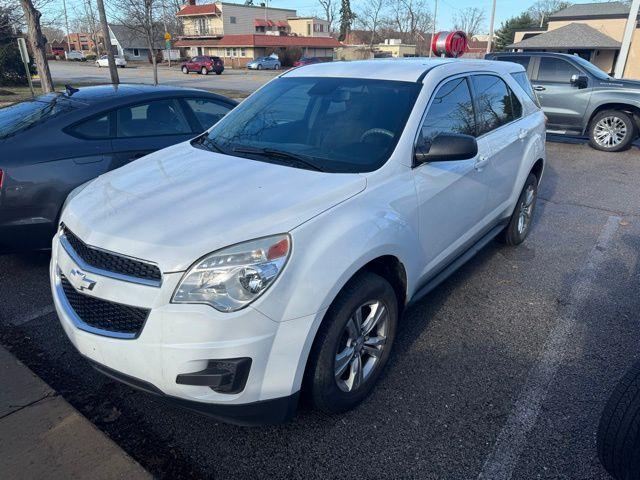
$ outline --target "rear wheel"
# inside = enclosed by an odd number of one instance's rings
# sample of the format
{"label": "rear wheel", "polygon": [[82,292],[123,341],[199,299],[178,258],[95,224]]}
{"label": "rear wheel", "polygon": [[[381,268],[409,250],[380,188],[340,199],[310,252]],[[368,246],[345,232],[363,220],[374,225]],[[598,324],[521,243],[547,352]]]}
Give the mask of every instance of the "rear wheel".
{"label": "rear wheel", "polygon": [[592,120],[589,127],[589,131],[590,145],[594,148],[603,151],[615,152],[627,149],[631,145],[637,134],[636,126],[632,116],[622,111],[610,110],[605,110],[597,114]]}
{"label": "rear wheel", "polygon": [[189,72],[188,73],[188,68],[185,66],[182,67],[182,71],[184,74],[188,74]]}
{"label": "rear wheel", "polygon": [[536,206],[538,185],[538,181],[536,176],[530,173],[528,176],[513,213],[508,224],[497,238],[501,242],[511,246],[519,245],[525,240],[529,233]]}
{"label": "rear wheel", "polygon": [[207,75],[208,73],[208,71],[206,67],[202,67],[201,70],[201,74],[203,75]]}
{"label": "rear wheel", "polygon": [[384,278],[369,272],[362,272],[348,282],[330,307],[317,334],[310,356],[305,378],[306,391],[315,407],[329,413],[338,413],[354,408],[370,393],[389,358],[395,336],[398,317],[397,301],[393,288]]}
{"label": "rear wheel", "polygon": [[276,70],[280,70],[281,67],[280,64],[275,64],[274,69]]}
{"label": "rear wheel", "polygon": [[222,73],[222,71],[221,70],[217,70],[216,72],[215,70],[216,75],[221,75]]}

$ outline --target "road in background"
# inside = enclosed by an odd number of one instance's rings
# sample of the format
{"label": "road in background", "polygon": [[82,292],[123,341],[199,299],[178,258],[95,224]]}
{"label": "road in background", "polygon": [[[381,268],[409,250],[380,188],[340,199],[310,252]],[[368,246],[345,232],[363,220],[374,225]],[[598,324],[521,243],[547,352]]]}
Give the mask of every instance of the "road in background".
{"label": "road in background", "polygon": [[[640,189],[640,166],[637,149],[618,154],[599,153],[584,145],[548,144],[548,161],[532,232],[524,244],[513,249],[492,243],[442,285],[404,313],[391,360],[372,395],[360,407],[344,415],[326,416],[303,407],[293,422],[283,426],[247,428],[228,425],[165,405],[159,400],[101,376],[92,369],[67,340],[52,308],[47,274],[48,252],[0,256],[0,341],[155,476],[167,478],[278,478],[389,477],[473,479],[489,466],[495,470],[495,459],[506,458],[505,479],[554,478],[607,479],[596,458],[595,437],[600,412],[618,378],[640,357]],[[522,430],[518,409],[528,399],[532,380],[537,394],[535,416]],[[505,432],[518,440],[517,449],[504,442]],[[551,354],[554,370],[546,371]]]}
{"label": "road in background", "polygon": [[[161,65],[158,72],[160,84],[214,90],[227,90],[231,92],[238,92],[246,96],[283,71],[255,71],[226,69],[221,75],[210,74],[204,75],[195,73],[183,74],[179,68],[170,68]],[[49,65],[54,82],[72,84],[77,81],[82,84],[91,83],[110,83],[109,72],[107,68],[99,68],[91,61],[83,62],[51,61]],[[152,83],[153,79],[152,67],[144,64],[129,63],[127,67],[118,69],[120,83]]]}

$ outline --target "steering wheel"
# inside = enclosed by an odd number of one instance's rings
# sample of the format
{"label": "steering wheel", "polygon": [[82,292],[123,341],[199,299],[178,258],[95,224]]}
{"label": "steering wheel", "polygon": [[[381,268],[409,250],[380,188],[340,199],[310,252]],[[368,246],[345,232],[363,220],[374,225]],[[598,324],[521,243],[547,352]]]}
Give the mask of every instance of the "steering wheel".
{"label": "steering wheel", "polygon": [[367,137],[373,135],[383,135],[387,136],[391,138],[394,138],[394,133],[389,130],[381,128],[371,128],[363,133],[360,138],[360,141],[363,142],[366,138]]}

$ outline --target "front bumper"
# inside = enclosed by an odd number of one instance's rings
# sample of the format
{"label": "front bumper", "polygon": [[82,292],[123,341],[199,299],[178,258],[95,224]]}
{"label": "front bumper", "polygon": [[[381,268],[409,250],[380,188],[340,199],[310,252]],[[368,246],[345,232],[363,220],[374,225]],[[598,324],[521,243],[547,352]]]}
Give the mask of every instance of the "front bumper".
{"label": "front bumper", "polygon": [[[149,314],[137,338],[115,338],[86,328],[69,304],[62,288],[61,276],[70,277],[71,271],[82,268],[62,246],[57,234],[53,242],[50,276],[55,307],[66,334],[77,349],[104,373],[131,385],[163,396],[185,407],[236,423],[273,423],[288,419],[294,410],[291,405],[297,398],[305,363],[305,343],[317,315],[277,323],[251,307],[232,313],[223,313],[205,305],[170,304],[170,299],[183,273],[163,274],[161,287],[135,284],[89,272],[95,287],[80,293],[111,302],[149,309]],[[251,359],[251,366],[242,390],[235,393],[221,393],[208,386],[179,383],[178,376],[204,371],[211,360],[245,358]]]}

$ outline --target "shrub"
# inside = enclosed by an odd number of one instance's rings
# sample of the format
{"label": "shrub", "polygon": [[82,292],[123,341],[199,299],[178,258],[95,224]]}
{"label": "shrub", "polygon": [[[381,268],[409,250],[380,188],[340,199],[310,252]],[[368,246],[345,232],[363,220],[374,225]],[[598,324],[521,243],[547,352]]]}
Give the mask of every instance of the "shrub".
{"label": "shrub", "polygon": [[[0,44],[0,86],[22,86],[28,84],[28,80],[16,41],[13,38],[11,43],[4,43]],[[34,73],[33,67],[31,67],[32,73]]]}

